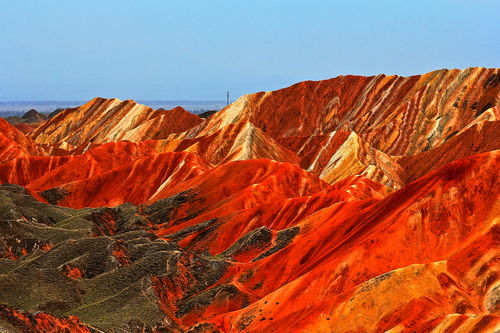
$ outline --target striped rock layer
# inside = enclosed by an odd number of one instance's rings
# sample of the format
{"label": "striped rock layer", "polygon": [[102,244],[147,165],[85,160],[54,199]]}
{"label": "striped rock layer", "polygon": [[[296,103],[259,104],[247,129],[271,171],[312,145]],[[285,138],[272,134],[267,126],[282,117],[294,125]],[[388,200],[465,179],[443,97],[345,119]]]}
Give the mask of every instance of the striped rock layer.
{"label": "striped rock layer", "polygon": [[500,329],[499,220],[500,108],[499,69],[471,68],[460,70],[441,70],[417,76],[342,76],[328,80],[302,82],[280,90],[246,95],[204,120],[178,107],[171,110],[155,110],[131,101],[97,98],[77,108],[67,109],[42,123],[27,135],[0,119],[0,259],[0,329],[23,332],[308,332],[491,332]]}

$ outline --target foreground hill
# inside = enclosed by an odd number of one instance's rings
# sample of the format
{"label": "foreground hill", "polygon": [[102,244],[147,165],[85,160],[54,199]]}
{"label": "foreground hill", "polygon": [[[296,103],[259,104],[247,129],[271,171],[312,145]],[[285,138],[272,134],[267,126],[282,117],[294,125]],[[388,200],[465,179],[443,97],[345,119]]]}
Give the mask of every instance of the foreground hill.
{"label": "foreground hill", "polygon": [[318,82],[307,81],[280,90],[243,96],[228,107],[203,119],[178,108],[157,111],[131,101],[97,98],[79,107],[61,111],[26,135],[0,119],[0,200],[0,330],[19,332],[488,332],[500,329],[498,251],[500,135],[498,69],[471,68],[463,70],[442,70],[411,77],[377,75],[373,77],[344,76]]}

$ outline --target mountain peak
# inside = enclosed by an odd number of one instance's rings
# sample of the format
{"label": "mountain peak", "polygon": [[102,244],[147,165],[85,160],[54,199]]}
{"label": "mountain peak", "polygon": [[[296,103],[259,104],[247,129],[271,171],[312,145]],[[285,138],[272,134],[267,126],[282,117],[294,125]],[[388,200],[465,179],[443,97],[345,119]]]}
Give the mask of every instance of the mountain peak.
{"label": "mountain peak", "polygon": [[21,118],[26,120],[36,122],[34,121],[39,121],[46,120],[47,118],[47,116],[40,113],[36,110],[35,109],[31,109],[25,113]]}

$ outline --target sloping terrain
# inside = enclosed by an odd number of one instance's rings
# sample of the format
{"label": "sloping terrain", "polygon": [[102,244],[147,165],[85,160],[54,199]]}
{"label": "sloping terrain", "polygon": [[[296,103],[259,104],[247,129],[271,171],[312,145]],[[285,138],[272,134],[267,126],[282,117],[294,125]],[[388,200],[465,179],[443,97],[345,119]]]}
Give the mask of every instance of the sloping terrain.
{"label": "sloping terrain", "polygon": [[80,146],[92,143],[103,143],[122,140],[137,141],[149,139],[160,139],[172,133],[181,132],[204,121],[195,115],[188,112],[180,107],[170,110],[154,110],[146,106],[138,104],[131,100],[122,101],[115,99],[96,98],[79,107],[64,110],[34,130],[31,135],[34,140],[41,144],[53,145],[65,149],[74,149]]}
{"label": "sloping terrain", "polygon": [[498,69],[470,68],[462,70],[441,70],[417,76],[344,76],[322,81],[305,81],[281,90],[245,95],[224,109],[201,118],[178,107],[171,110],[155,110],[128,100],[96,98],[79,107],[63,110],[31,130],[23,132],[0,118],[0,215],[0,332],[431,332],[494,332],[500,329],[499,212],[500,118]]}
{"label": "sloping terrain", "polygon": [[49,116],[39,113],[36,109],[31,109],[21,116],[10,116],[5,118],[9,123],[13,125],[23,133],[28,134],[32,132],[34,128],[35,128],[49,118]]}

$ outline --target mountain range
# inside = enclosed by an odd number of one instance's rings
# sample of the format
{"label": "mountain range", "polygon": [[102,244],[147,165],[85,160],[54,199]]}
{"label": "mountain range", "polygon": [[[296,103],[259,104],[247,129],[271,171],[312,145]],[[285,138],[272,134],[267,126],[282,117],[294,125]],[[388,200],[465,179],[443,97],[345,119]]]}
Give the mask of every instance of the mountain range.
{"label": "mountain range", "polygon": [[340,76],[329,80],[301,82],[281,90],[244,95],[220,111],[198,116],[180,107],[158,111],[131,100],[95,98],[86,103],[38,120],[34,126],[0,120],[0,331],[15,332],[491,332],[500,329],[499,220],[500,96],[498,68],[472,68],[460,70],[440,70],[416,76]]}

